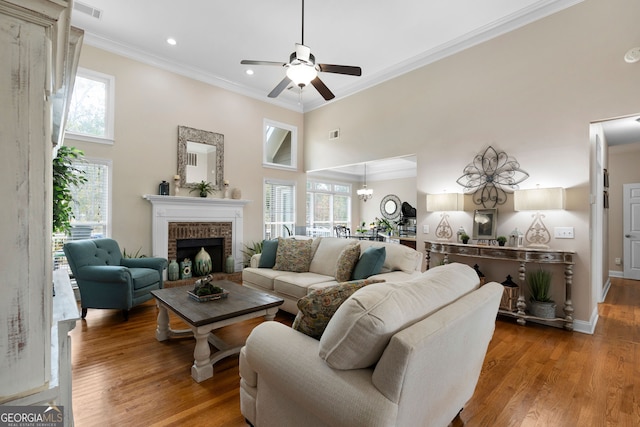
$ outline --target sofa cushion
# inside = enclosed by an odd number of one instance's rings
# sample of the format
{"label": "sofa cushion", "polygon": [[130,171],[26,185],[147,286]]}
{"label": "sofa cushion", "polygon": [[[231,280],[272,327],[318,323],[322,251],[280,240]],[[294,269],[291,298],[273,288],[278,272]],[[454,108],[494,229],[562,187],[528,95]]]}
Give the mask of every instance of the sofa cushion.
{"label": "sofa cushion", "polygon": [[263,240],[262,252],[259,261],[258,268],[273,268],[275,264],[278,245],[278,239],[274,239],[270,240]]}
{"label": "sofa cushion", "polygon": [[312,292],[306,296],[298,300],[297,306],[299,310],[293,323],[292,328],[312,337],[319,340],[331,318],[335,312],[343,302],[359,289],[370,284],[384,282],[384,280],[373,280],[367,279],[338,283],[340,284]]}
{"label": "sofa cushion", "polygon": [[331,277],[310,272],[304,272],[300,273],[284,273],[278,276],[274,280],[274,290],[278,293],[297,299],[307,295],[309,286],[320,283],[333,281],[333,277]]}
{"label": "sofa cushion", "polygon": [[392,336],[398,331],[427,317],[436,311],[475,289],[479,286],[479,279],[473,268],[463,264],[453,263],[428,270],[417,278],[403,283],[380,283],[367,286],[356,293],[339,307],[327,326],[320,340],[319,355],[330,366],[336,369],[357,369],[369,367],[377,362]]}
{"label": "sofa cushion", "polygon": [[380,273],[386,257],[386,249],[384,246],[378,247],[372,247],[365,249],[355,267],[353,271],[352,277],[354,280],[365,279],[372,275]]}
{"label": "sofa cushion", "polygon": [[411,273],[415,271],[421,271],[422,257],[421,253],[407,246],[398,244],[389,244],[373,241],[362,240],[359,243],[361,247],[361,253],[363,253],[367,248],[383,246],[386,248],[386,256],[381,272],[398,271],[403,271],[407,273]]}
{"label": "sofa cushion", "polygon": [[276,270],[253,267],[249,267],[242,270],[242,278],[243,282],[247,282],[257,287],[262,288],[266,290],[274,290],[274,281],[275,277],[285,274],[286,272]]}
{"label": "sofa cushion", "polygon": [[275,264],[273,268],[275,270],[295,272],[308,272],[311,261],[312,247],[313,240],[302,240],[278,238],[278,245]]}
{"label": "sofa cushion", "polygon": [[349,239],[330,237],[324,237],[319,243],[312,260],[309,269],[312,272],[328,276],[335,277],[336,275],[336,268],[338,259],[343,249],[354,242]]}
{"label": "sofa cushion", "polygon": [[336,264],[336,272],[335,277],[338,282],[345,282],[350,280],[354,269],[360,257],[360,246],[355,242],[347,246],[341,251]]}

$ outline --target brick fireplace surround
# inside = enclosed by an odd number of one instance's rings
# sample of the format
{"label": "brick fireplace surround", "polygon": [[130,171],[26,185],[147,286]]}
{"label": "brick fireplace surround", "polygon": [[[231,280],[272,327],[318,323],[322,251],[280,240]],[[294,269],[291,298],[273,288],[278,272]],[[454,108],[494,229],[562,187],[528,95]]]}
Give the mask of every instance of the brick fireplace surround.
{"label": "brick fireplace surround", "polygon": [[248,200],[149,195],[142,196],[152,204],[152,255],[174,260],[176,253],[176,240],[186,238],[205,238],[222,237],[224,241],[224,256],[233,255],[235,262],[235,271],[241,271],[243,260],[243,208]]}

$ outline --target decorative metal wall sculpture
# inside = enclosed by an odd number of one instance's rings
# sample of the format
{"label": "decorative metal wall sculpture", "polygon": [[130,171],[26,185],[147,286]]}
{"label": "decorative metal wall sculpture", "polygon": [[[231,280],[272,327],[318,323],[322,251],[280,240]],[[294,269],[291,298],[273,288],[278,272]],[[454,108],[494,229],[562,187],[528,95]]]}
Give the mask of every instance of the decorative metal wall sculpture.
{"label": "decorative metal wall sculpture", "polygon": [[475,156],[472,162],[464,168],[462,177],[458,178],[457,183],[464,187],[465,193],[473,193],[473,199],[475,203],[484,207],[493,207],[504,204],[507,198],[506,193],[517,189],[519,184],[528,178],[529,174],[521,169],[517,160],[509,156],[504,152],[498,152],[490,145],[483,153]]}

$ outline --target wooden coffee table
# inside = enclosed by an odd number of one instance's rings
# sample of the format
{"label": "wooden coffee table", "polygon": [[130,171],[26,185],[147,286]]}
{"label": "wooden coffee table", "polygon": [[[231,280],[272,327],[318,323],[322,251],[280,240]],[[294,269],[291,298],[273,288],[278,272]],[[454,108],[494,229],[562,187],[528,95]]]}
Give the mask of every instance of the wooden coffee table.
{"label": "wooden coffee table", "polygon": [[[195,381],[200,382],[213,376],[213,364],[227,356],[239,353],[242,345],[232,346],[215,336],[212,331],[222,327],[249,319],[264,316],[266,320],[273,320],[280,306],[285,300],[227,281],[218,281],[214,284],[221,287],[229,292],[228,297],[223,299],[206,302],[198,302],[189,297],[187,291],[193,290],[193,286],[187,286],[150,291],[159,303],[159,311],[157,321],[156,337],[160,342],[175,337],[194,336],[196,340],[193,365],[191,369],[191,375]],[[189,325],[190,330],[170,330],[168,310],[176,314]],[[218,350],[212,354],[209,342]]]}

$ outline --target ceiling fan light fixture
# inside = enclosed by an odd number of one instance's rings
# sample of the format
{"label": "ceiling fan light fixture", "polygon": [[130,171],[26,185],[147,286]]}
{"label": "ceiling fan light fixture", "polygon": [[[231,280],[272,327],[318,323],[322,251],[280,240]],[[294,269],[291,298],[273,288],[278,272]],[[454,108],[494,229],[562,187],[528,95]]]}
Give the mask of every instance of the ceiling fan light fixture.
{"label": "ceiling fan light fixture", "polygon": [[308,85],[311,81],[317,77],[318,72],[314,66],[309,65],[301,63],[302,64],[296,64],[290,65],[287,69],[286,74],[288,78],[294,82],[297,86],[302,87]]}

